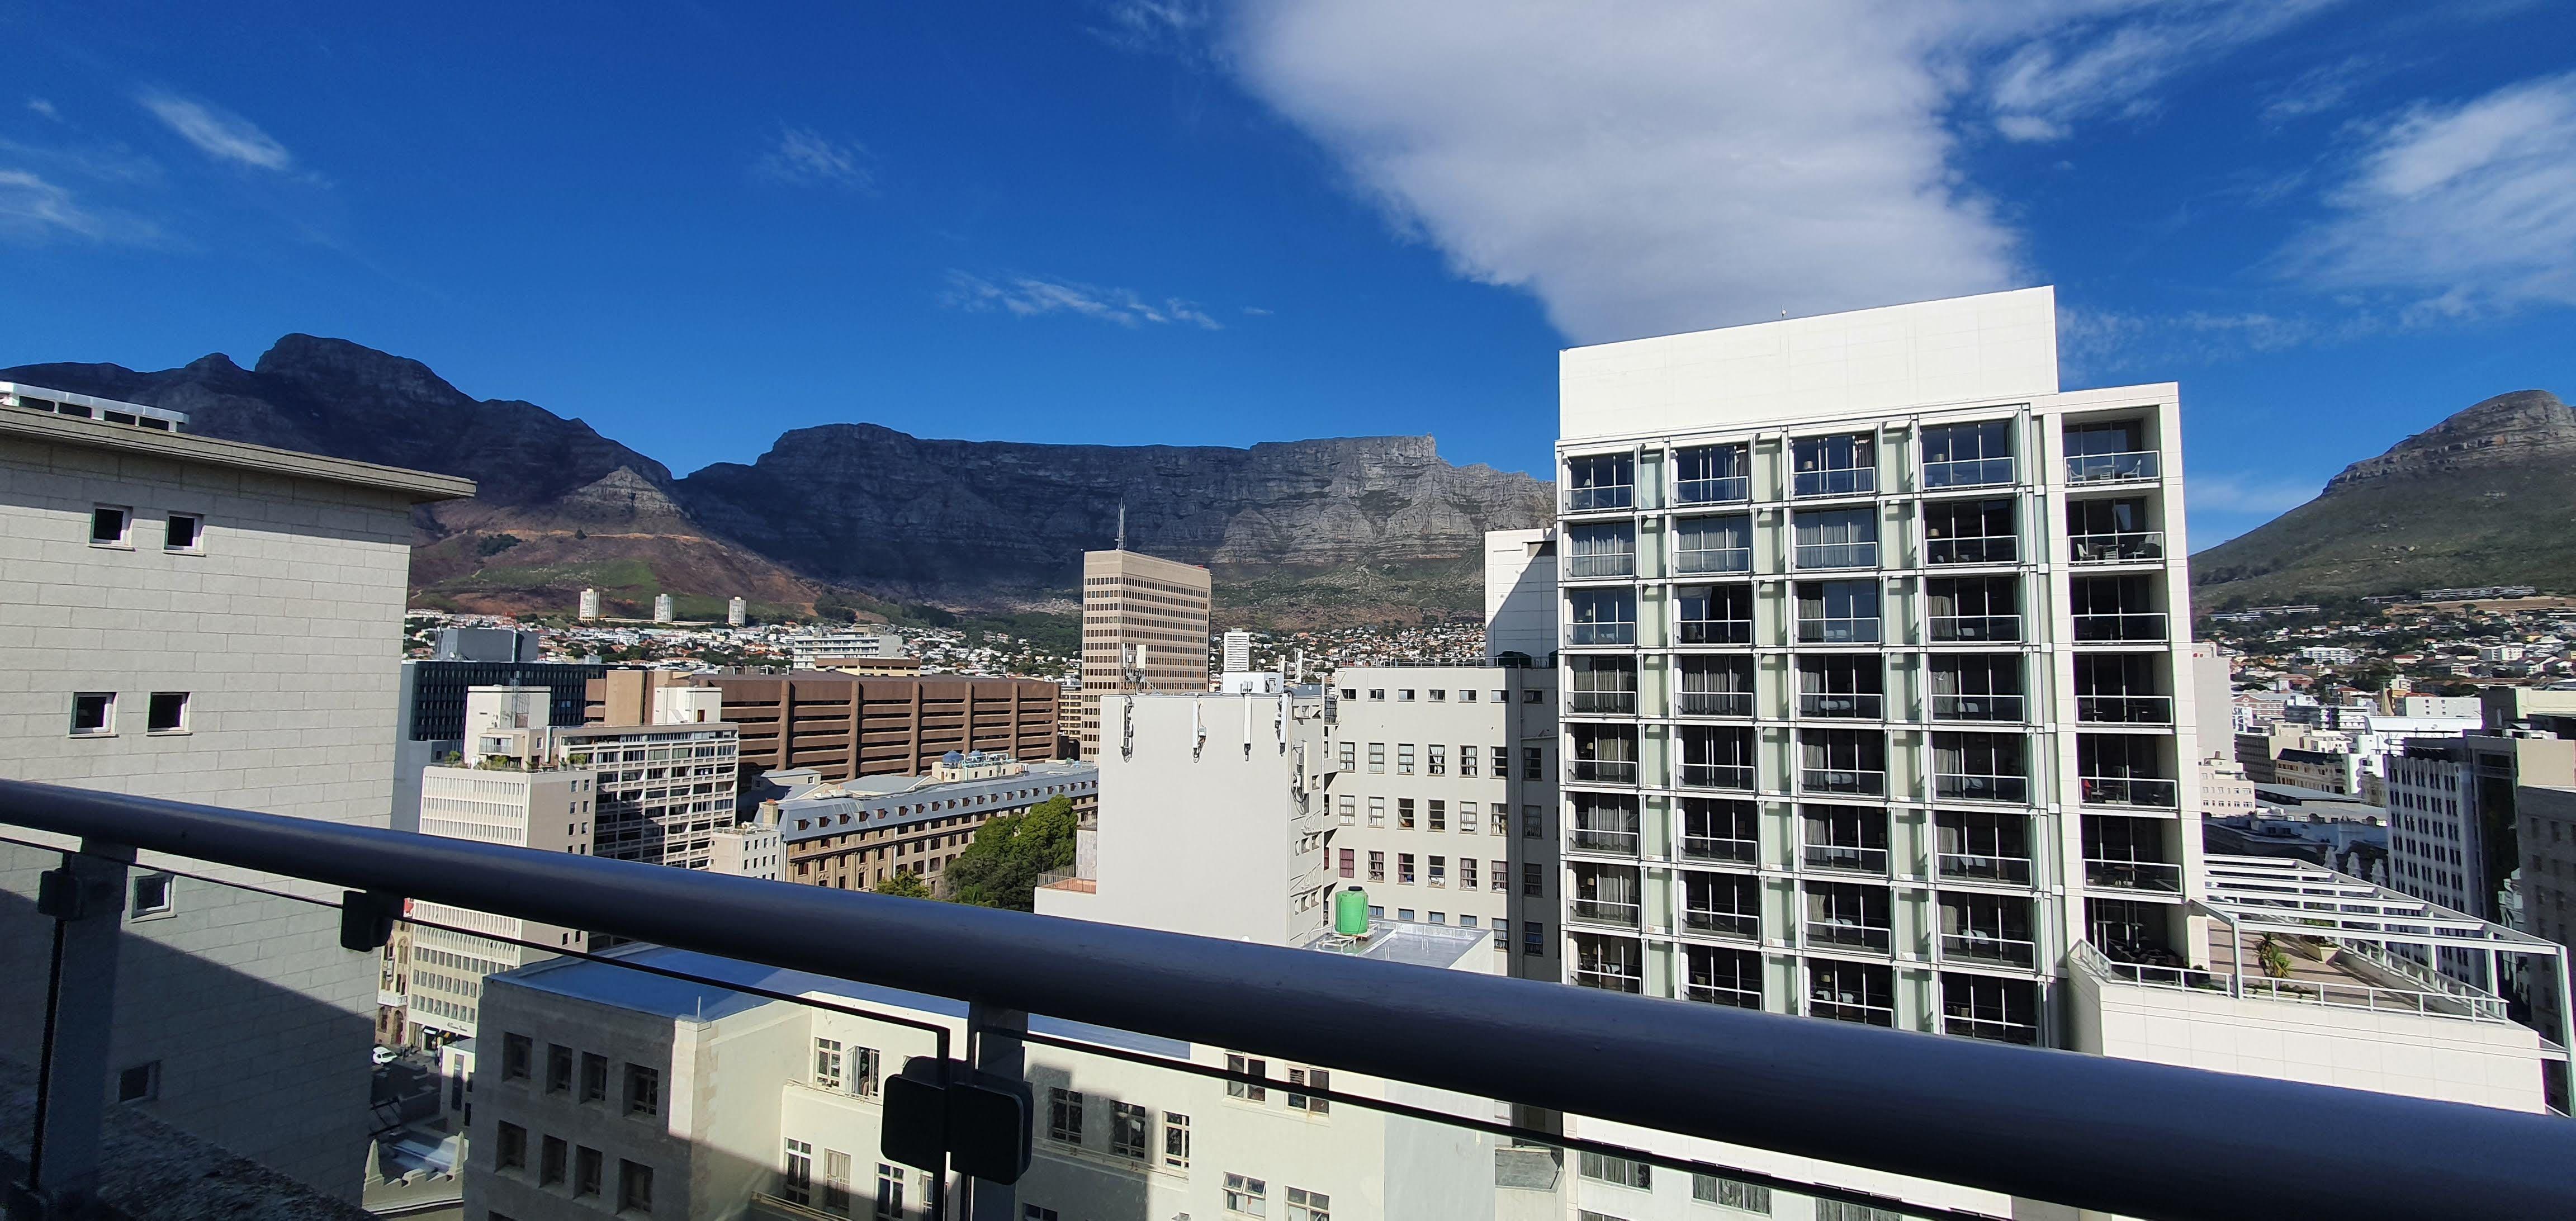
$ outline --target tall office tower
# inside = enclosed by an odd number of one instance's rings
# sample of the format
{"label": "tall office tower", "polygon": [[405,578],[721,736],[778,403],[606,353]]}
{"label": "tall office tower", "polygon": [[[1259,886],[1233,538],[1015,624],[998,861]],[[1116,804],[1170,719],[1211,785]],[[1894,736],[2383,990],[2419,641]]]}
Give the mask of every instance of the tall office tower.
{"label": "tall office tower", "polygon": [[1222,645],[1222,673],[1246,673],[1252,669],[1251,633],[1239,629],[1224,633]]}
{"label": "tall office tower", "polygon": [[586,683],[609,672],[605,664],[543,661],[540,632],[449,627],[436,633],[431,657],[400,662],[392,828],[399,830],[418,830],[423,770],[451,753],[462,751],[468,691],[478,686],[539,686],[550,691],[549,724],[578,724],[584,717]]}
{"label": "tall office tower", "polygon": [[593,620],[601,617],[601,598],[596,588],[585,588],[579,594],[577,604],[578,618],[582,620]]}
{"label": "tall office tower", "polygon": [[[384,828],[393,799],[396,682],[414,505],[472,495],[470,481],[191,435],[176,412],[0,383],[0,769],[0,776]],[[176,869],[336,902],[338,891],[249,871],[175,862],[147,852],[129,876],[114,972],[110,1084],[111,1098],[355,1204],[371,1126],[364,1061],[373,1032],[378,960],[340,948],[333,910],[164,871]],[[33,1065],[42,1031],[55,924],[32,909],[40,874],[63,863],[56,852],[0,845],[0,1055]],[[97,969],[94,955],[65,969]]]}
{"label": "tall office tower", "polygon": [[1081,758],[1096,761],[1102,750],[1102,695],[1132,691],[1191,692],[1206,690],[1212,583],[1207,569],[1120,549],[1084,553],[1083,682]]}
{"label": "tall office tower", "polygon": [[[2509,881],[2533,846],[2525,837],[2520,799],[2533,788],[2576,787],[2576,742],[2563,735],[2576,734],[2576,692],[2492,687],[2482,694],[2481,730],[2451,738],[2417,738],[2384,756],[2390,883],[2398,891],[2481,919],[2512,922],[2506,903]],[[2436,960],[2443,974],[2475,985],[2494,986],[2493,963],[2476,950],[2442,950]],[[2530,897],[2543,882],[2530,869],[2521,869],[2520,892],[2525,908],[2522,926],[2529,929]]]}
{"label": "tall office tower", "polygon": [[2176,386],[2059,391],[2052,289],[2034,289],[1572,349],[1561,354],[1560,563],[1566,776],[1564,909],[1572,980],[1587,985],[1903,1028],[2058,1043],[2058,962],[2083,939],[2118,961],[2199,965],[2209,950],[2185,898],[2202,893]]}

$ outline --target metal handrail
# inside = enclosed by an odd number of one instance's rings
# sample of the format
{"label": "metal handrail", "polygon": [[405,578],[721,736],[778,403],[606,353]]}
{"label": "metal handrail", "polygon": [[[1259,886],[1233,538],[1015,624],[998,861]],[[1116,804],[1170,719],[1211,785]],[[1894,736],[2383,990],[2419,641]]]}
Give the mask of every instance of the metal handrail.
{"label": "metal handrail", "polygon": [[1935,721],[2021,722],[2024,717],[2024,696],[2019,693],[1981,693],[1977,694],[1936,694],[1931,697],[1931,715]]}
{"label": "metal handrail", "polygon": [[1843,644],[1878,644],[1881,639],[1881,618],[1872,617],[1829,617],[1799,618],[1795,620],[1797,639],[1802,643]]}
{"label": "metal handrail", "polygon": [[1752,715],[1754,696],[1751,691],[1699,691],[1686,689],[1676,693],[1675,702],[1677,715],[1748,717]]}
{"label": "metal handrail", "polygon": [[1617,484],[1567,489],[1566,512],[1602,511],[1634,508],[1634,484]]}
{"label": "metal handrail", "polygon": [[2133,531],[2127,532],[2070,535],[2068,541],[2070,552],[2068,562],[2073,565],[2087,565],[2160,562],[2164,557],[2164,535],[2162,531]]}
{"label": "metal handrail", "polygon": [[1678,621],[1678,643],[1685,645],[1713,645],[1750,643],[1754,621],[1748,619],[1719,619],[1697,620],[1683,619]]}
{"label": "metal handrail", "polygon": [[2094,612],[2073,614],[2071,618],[2076,640],[2080,642],[2163,642],[2167,635],[2167,616],[2161,612]]}
{"label": "metal handrail", "polygon": [[1930,639],[1936,642],[1983,642],[2016,643],[2022,639],[2021,616],[2015,615],[1955,616],[1929,616],[1926,621]]}
{"label": "metal handrail", "polygon": [[2158,477],[2160,464],[2158,451],[2128,451],[2116,453],[2071,455],[2066,458],[2067,482],[2073,484],[2154,480]]}
{"label": "metal handrail", "polygon": [[1822,544],[1800,544],[1793,547],[1794,565],[1801,570],[1840,570],[1876,567],[1879,561],[1878,542],[1865,542]]}
{"label": "metal handrail", "polygon": [[1567,624],[1568,642],[1569,646],[1601,645],[1633,645],[1636,641],[1636,624],[1632,621],[1596,621],[1592,622],[1575,622]]}
{"label": "metal handrail", "polygon": [[1688,505],[1740,502],[1750,500],[1750,478],[1746,476],[1719,476],[1699,479],[1677,479],[1675,485],[1675,504]]}
{"label": "metal handrail", "polygon": [[1678,783],[1680,787],[1749,791],[1755,789],[1757,780],[1756,769],[1753,765],[1703,764],[1685,762],[1678,765]]}
{"label": "metal handrail", "polygon": [[1850,719],[1880,719],[1884,713],[1884,694],[1879,692],[1834,692],[1800,691],[1797,700],[1797,714],[1801,717]]}
{"label": "metal handrail", "polygon": [[1676,548],[1674,571],[1678,574],[1738,573],[1752,571],[1753,553],[1750,547],[1715,547],[1711,548]]}
{"label": "metal handrail", "polygon": [[0,779],[0,823],[619,936],[683,949],[1291,1060],[1796,1156],[2141,1218],[2540,1216],[2562,1214],[2576,1187],[2564,1121],[2542,1115],[1971,1040],[1949,1039],[1220,939],[463,841]]}
{"label": "metal handrail", "polygon": [[2029,885],[2032,875],[2032,860],[2027,857],[1986,854],[1942,852],[1936,855],[1936,873],[1943,880],[1987,881],[2012,885]]}
{"label": "metal handrail", "polygon": [[2012,484],[2015,480],[2015,459],[2009,456],[1991,458],[1926,461],[1922,464],[1922,486],[1928,489],[1941,488],[1961,488]]}

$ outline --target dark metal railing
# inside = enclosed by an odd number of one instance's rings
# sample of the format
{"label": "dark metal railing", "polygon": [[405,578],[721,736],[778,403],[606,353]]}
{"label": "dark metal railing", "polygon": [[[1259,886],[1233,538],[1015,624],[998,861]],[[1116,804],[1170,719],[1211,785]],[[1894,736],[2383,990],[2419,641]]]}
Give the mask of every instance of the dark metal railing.
{"label": "dark metal railing", "polygon": [[1964,1039],[1954,1039],[1218,939],[469,842],[0,779],[0,822],[80,838],[88,851],[141,849],[302,878],[357,892],[435,902],[1029,1013],[1280,1057],[1437,1089],[2141,1218],[2554,1216],[2576,1199],[2576,1130],[2549,1116]]}

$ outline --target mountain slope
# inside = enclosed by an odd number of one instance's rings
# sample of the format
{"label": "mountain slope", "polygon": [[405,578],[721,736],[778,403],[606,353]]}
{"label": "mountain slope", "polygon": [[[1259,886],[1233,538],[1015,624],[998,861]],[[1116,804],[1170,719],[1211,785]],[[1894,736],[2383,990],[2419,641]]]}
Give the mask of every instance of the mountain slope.
{"label": "mountain slope", "polygon": [[2548,589],[2576,589],[2576,411],[2546,391],[2523,390],[2489,398],[2394,446],[2382,456],[2353,464],[2329,482],[2317,498],[2244,535],[2195,555],[2195,608],[2406,592],[2429,587],[2521,583]]}

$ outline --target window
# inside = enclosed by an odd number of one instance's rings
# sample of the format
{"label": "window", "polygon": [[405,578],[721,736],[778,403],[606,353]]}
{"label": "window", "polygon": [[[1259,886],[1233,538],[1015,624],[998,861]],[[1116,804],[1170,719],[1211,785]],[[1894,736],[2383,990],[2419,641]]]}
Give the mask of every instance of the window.
{"label": "window", "polygon": [[621,1158],[618,1211],[650,1212],[652,1207],[652,1168]]}
{"label": "window", "polygon": [[811,1203],[811,1186],[813,1177],[811,1144],[788,1137],[784,1142],[785,1152],[780,1195],[792,1203],[804,1206]]}
{"label": "window", "polygon": [[518,1034],[504,1034],[502,1069],[505,1080],[527,1080],[531,1076],[533,1053],[532,1041],[529,1036]]}
{"label": "window", "polygon": [[116,547],[130,547],[131,507],[99,505],[93,508],[89,541],[95,546]]}
{"label": "window", "polygon": [[1356,766],[1355,756],[1356,744],[1347,740],[1339,743],[1339,769],[1345,771],[1355,770]]}
{"label": "window", "polygon": [[546,1091],[550,1093],[569,1093],[573,1083],[574,1060],[572,1050],[562,1045],[549,1045],[547,1068]]}
{"label": "window", "polygon": [[1399,829],[1413,829],[1416,825],[1416,817],[1415,800],[1411,798],[1397,798],[1398,824]]}
{"label": "window", "polygon": [[1771,1211],[1770,1188],[1706,1173],[1694,1173],[1692,1177],[1692,1195],[1694,1200],[1767,1216]]}
{"label": "window", "polygon": [[185,733],[188,729],[187,718],[190,696],[185,692],[152,692],[147,707],[147,732],[157,734]]}
{"label": "window", "polygon": [[1475,834],[1478,830],[1478,816],[1475,803],[1461,801],[1459,805],[1459,823],[1458,830],[1463,834]]}
{"label": "window", "polygon": [[901,1168],[880,1163],[877,1167],[877,1195],[874,1206],[874,1216],[882,1221],[899,1221],[903,1214],[905,1177]]}
{"label": "window", "polygon": [[1286,1189],[1287,1215],[1288,1221],[1329,1221],[1329,1197],[1324,1193],[1292,1187]]}
{"label": "window", "polygon": [[1543,747],[1524,747],[1524,756],[1523,779],[1529,781],[1540,781],[1545,779]]}
{"label": "window", "polygon": [[1342,879],[1356,879],[1356,850],[1345,848],[1339,850],[1338,874]]}
{"label": "window", "polygon": [[1356,824],[1356,798],[1345,794],[1339,800],[1339,823],[1344,826],[1352,826]]}
{"label": "window", "polygon": [[1409,853],[1399,853],[1397,881],[1401,884],[1410,884],[1416,881],[1415,854]]}
{"label": "window", "polygon": [[1447,754],[1445,745],[1431,744],[1426,747],[1426,756],[1427,774],[1437,776],[1446,774]]}
{"label": "window", "polygon": [[497,1127],[497,1139],[496,1164],[501,1170],[525,1169],[527,1132],[523,1127],[507,1122],[500,1122]]}
{"label": "window", "polygon": [[575,1149],[573,1190],[576,1197],[593,1197],[601,1194],[604,1172],[604,1157],[600,1150],[578,1145]]}
{"label": "window", "polygon": [[1033,1204],[1025,1204],[1023,1208],[1023,1221],[1061,1221],[1058,1211]]}
{"label": "window", "polygon": [[[1462,890],[1473,890],[1478,888],[1478,863],[1475,858],[1461,857],[1459,861],[1459,885]],[[1472,921],[1473,917],[1466,917],[1465,920]]]}
{"label": "window", "polygon": [[1369,772],[1374,773],[1381,773],[1385,772],[1386,752],[1385,743],[1371,741],[1368,745]]}
{"label": "window", "polygon": [[[1259,1059],[1249,1059],[1243,1056],[1229,1053],[1227,1057],[1227,1068],[1230,1073],[1266,1078],[1266,1061]],[[1266,1102],[1266,1087],[1238,1080],[1229,1080],[1227,1087],[1228,1096],[1257,1103]]]}
{"label": "window", "polygon": [[131,899],[128,916],[136,919],[169,914],[173,911],[174,878],[171,874],[159,872],[147,872],[134,875],[131,881]]}
{"label": "window", "polygon": [[195,552],[199,550],[202,539],[202,518],[195,514],[172,513],[168,516],[165,528],[164,550],[175,552]]}
{"label": "window", "polygon": [[1384,689],[1369,689],[1368,698],[1373,701],[1382,701],[1386,698]]}
{"label": "window", "polygon": [[1591,1152],[1581,1154],[1580,1171],[1582,1177],[1643,1190],[1651,1190],[1651,1168],[1647,1163]]}
{"label": "window", "polygon": [[1817,1221],[1906,1221],[1905,1215],[1895,1210],[1842,1201],[1819,1199],[1814,1201],[1814,1216]]}
{"label": "window", "polygon": [[1266,1216],[1266,1181],[1230,1173],[1224,1177],[1224,1206],[1227,1211],[1257,1217]]}
{"label": "window", "polygon": [[881,1058],[878,1050],[853,1046],[848,1052],[851,1077],[849,1084],[851,1092],[858,1097],[872,1098],[877,1096],[879,1083]]}
{"label": "window", "polygon": [[1523,864],[1522,873],[1522,894],[1528,897],[1544,897],[1544,877],[1542,865],[1534,861]]}
{"label": "window", "polygon": [[1370,796],[1368,800],[1368,825],[1372,827],[1384,827],[1386,815],[1385,798],[1381,796]]}
{"label": "window", "polygon": [[106,736],[114,734],[114,709],[116,697],[112,692],[76,693],[73,697],[70,733],[75,736]]}
{"label": "window", "polygon": [[539,1174],[540,1185],[552,1185],[564,1182],[567,1174],[569,1145],[559,1137],[548,1136],[543,1138]]}
{"label": "window", "polygon": [[1445,856],[1433,855],[1427,858],[1428,876],[1428,884],[1437,887],[1445,887],[1447,883],[1446,872],[1447,860]]}
{"label": "window", "polygon": [[1084,1096],[1079,1092],[1052,1086],[1049,1091],[1049,1135],[1051,1139],[1076,1145],[1082,1144],[1083,1110]]}
{"label": "window", "polygon": [[591,1053],[583,1053],[581,1057],[580,1100],[585,1103],[605,1100],[608,1092],[608,1060],[603,1056]]}
{"label": "window", "polygon": [[1510,751],[1508,747],[1497,746],[1491,748],[1491,772],[1495,778],[1508,778],[1510,771]]}
{"label": "window", "polygon": [[1428,799],[1426,803],[1427,826],[1430,831],[1446,831],[1446,801],[1439,799]]}
{"label": "window", "polygon": [[1383,882],[1386,876],[1385,865],[1385,853],[1380,850],[1370,850],[1368,854],[1368,880],[1374,882]]}
{"label": "window", "polygon": [[1502,836],[1509,834],[1509,818],[1508,807],[1501,803],[1494,803],[1491,807],[1491,829],[1493,835]]}
{"label": "window", "polygon": [[837,1090],[843,1086],[843,1047],[837,1040],[816,1038],[814,1042],[814,1056],[813,1083],[818,1088]]}
{"label": "window", "polygon": [[155,1060],[123,1069],[118,1074],[117,1099],[119,1103],[138,1103],[151,1101],[157,1098],[161,1072],[161,1061]]}
{"label": "window", "polygon": [[647,1116],[659,1114],[660,1100],[659,1069],[629,1063],[625,1073],[625,1105],[627,1114]]}
{"label": "window", "polygon": [[1150,1116],[1146,1108],[1125,1102],[1112,1102],[1111,1150],[1115,1155],[1143,1161],[1148,1155]]}
{"label": "window", "polygon": [[1397,750],[1397,775],[1415,775],[1415,746],[1409,743],[1399,743]]}
{"label": "window", "polygon": [[1526,956],[1545,956],[1545,937],[1543,924],[1539,922],[1525,922],[1523,926],[1524,931],[1523,952]]}
{"label": "window", "polygon": [[853,1195],[852,1185],[853,1157],[847,1152],[826,1149],[825,1154],[825,1173],[824,1208],[830,1212],[847,1216]]}
{"label": "window", "polygon": [[1507,864],[1504,860],[1490,861],[1489,875],[1491,888],[1495,891],[1507,891],[1509,887]]}
{"label": "window", "polygon": [[1187,1114],[1165,1112],[1164,1117],[1164,1139],[1163,1160],[1167,1167],[1186,1169],[1190,1161],[1190,1118]]}
{"label": "window", "polygon": [[1329,1091],[1329,1070],[1291,1067],[1287,1071],[1290,1089],[1285,1098],[1290,1109],[1303,1110],[1310,1114],[1326,1114],[1329,1110],[1329,1099],[1317,1094],[1299,1092],[1298,1087],[1305,1086],[1315,1091]]}
{"label": "window", "polygon": [[[1479,774],[1479,748],[1472,746],[1462,745],[1457,748],[1459,763],[1459,774],[1463,777],[1473,778]],[[1472,698],[1473,692],[1467,691],[1461,693]]]}
{"label": "window", "polygon": [[1416,693],[1414,689],[1399,689],[1397,693],[1398,702],[1411,702],[1416,698]]}

